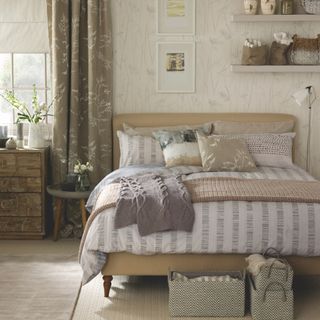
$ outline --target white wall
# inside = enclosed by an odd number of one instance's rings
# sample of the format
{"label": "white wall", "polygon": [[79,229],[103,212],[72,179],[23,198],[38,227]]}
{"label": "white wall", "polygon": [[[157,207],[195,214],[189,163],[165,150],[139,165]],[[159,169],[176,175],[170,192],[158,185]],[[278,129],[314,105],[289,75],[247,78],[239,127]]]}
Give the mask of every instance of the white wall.
{"label": "white wall", "polygon": [[[197,0],[196,27],[196,84],[197,88],[195,94],[157,94],[155,89],[156,69],[156,41],[170,39],[156,36],[156,13],[154,0],[112,0],[113,29],[114,41],[114,113],[148,112],[273,112],[290,113],[296,115],[298,119],[297,153],[296,160],[301,166],[305,161],[307,118],[307,109],[298,107],[290,97],[294,91],[312,83],[320,94],[320,74],[237,74],[230,71],[230,63],[239,63],[241,54],[241,47],[246,37],[258,38],[271,43],[274,31],[286,31],[304,36],[315,37],[320,31],[320,23],[246,23],[242,24],[230,22],[230,16],[235,12],[239,13],[242,9],[242,0]],[[320,98],[314,105],[313,124],[314,122],[312,160],[313,174],[320,178],[320,149],[318,145],[318,139],[320,131]]]}

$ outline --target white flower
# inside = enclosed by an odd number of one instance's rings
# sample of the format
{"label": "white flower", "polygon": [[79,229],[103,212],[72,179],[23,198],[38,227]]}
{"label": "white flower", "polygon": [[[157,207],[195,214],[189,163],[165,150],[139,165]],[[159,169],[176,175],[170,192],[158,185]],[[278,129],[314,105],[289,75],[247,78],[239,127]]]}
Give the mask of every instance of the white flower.
{"label": "white flower", "polygon": [[89,163],[91,162],[86,162],[86,164],[82,164],[78,159],[77,162],[74,167],[74,173],[79,174],[80,174],[80,175],[85,173],[89,171],[90,172],[94,171],[93,170],[93,166]]}
{"label": "white flower", "polygon": [[46,103],[41,103],[40,106],[40,110],[45,111],[43,112],[47,112],[48,111],[48,107],[47,107]]}
{"label": "white flower", "polygon": [[80,173],[80,167],[77,163],[74,167],[74,172],[76,173]]}

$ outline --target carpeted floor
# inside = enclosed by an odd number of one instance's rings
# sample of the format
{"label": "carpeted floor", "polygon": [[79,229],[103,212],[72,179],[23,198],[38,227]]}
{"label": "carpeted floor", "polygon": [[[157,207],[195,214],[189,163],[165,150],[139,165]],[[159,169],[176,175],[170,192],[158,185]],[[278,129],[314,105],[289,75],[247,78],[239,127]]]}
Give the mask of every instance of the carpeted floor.
{"label": "carpeted floor", "polygon": [[[81,276],[81,271],[77,261],[77,254],[79,241],[61,240],[54,242],[50,240],[42,241],[0,241],[0,320],[68,320],[72,313],[79,288]],[[99,276],[81,289],[72,320],[161,320],[170,319],[168,312],[168,289],[165,277],[114,277],[111,293],[111,299],[103,298],[103,289],[101,276]],[[320,278],[301,278],[295,285],[296,291],[295,320],[320,320]],[[252,319],[249,315],[242,319]],[[194,318],[200,319],[213,319],[215,318]],[[178,318],[192,320],[193,318]]]}
{"label": "carpeted floor", "polygon": [[[104,297],[101,276],[97,276],[94,280],[82,288],[75,310],[73,320],[99,320],[103,319],[110,320],[161,320],[170,319],[168,312],[168,290],[165,277],[114,277],[110,300]],[[320,278],[299,278],[296,282],[295,286],[296,290],[295,315],[295,320],[316,320],[320,319]],[[244,318],[171,318],[174,319],[188,320],[197,319],[221,319],[228,320],[251,319],[249,315]]]}
{"label": "carpeted floor", "polygon": [[77,261],[77,253],[79,242],[63,241],[53,242],[50,240],[42,241],[0,241],[0,319],[3,320],[67,320],[71,317],[78,294],[81,280],[81,269]]}

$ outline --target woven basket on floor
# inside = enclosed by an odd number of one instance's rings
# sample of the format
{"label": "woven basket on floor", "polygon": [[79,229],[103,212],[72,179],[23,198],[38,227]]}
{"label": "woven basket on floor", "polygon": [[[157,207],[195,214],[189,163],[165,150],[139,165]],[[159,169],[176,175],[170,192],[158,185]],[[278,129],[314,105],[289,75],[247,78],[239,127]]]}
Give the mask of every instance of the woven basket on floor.
{"label": "woven basket on floor", "polygon": [[[271,283],[277,282],[281,284],[286,290],[291,290],[292,288],[293,277],[294,273],[292,268],[285,259],[275,258],[276,259],[273,264],[262,267],[258,275],[252,277],[254,282],[257,289],[264,289]],[[285,266],[281,267],[276,266],[276,262],[280,262]]]}
{"label": "woven basket on floor", "polygon": [[320,0],[300,0],[303,7],[306,12],[310,14],[320,14]]}
{"label": "woven basket on floor", "polygon": [[169,291],[169,310],[171,316],[202,317],[243,317],[245,312],[245,272],[214,272],[192,273],[178,272],[187,277],[192,278],[202,276],[222,276],[229,275],[232,277],[237,277],[239,281],[211,281],[193,282],[189,280],[183,281],[179,281],[173,280],[173,271],[170,271],[168,275]]}
{"label": "woven basket on floor", "polygon": [[251,300],[250,298],[251,312],[252,316],[254,320],[293,320],[294,316],[294,312],[293,308],[294,298],[292,290],[285,290],[281,283],[276,282],[270,283],[264,290],[260,290],[256,288],[253,281],[249,275],[250,288]]}

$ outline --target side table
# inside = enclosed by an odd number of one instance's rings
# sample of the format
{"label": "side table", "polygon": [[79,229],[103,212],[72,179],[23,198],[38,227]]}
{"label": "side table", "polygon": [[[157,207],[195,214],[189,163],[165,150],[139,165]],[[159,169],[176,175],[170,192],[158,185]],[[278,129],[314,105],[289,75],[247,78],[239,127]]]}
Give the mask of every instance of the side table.
{"label": "side table", "polygon": [[87,219],[87,212],[85,206],[86,200],[90,196],[91,191],[63,191],[59,185],[51,185],[47,187],[47,192],[55,198],[55,205],[56,209],[54,220],[54,241],[57,241],[61,223],[63,201],[70,199],[79,200],[82,218],[83,229],[85,227]]}

